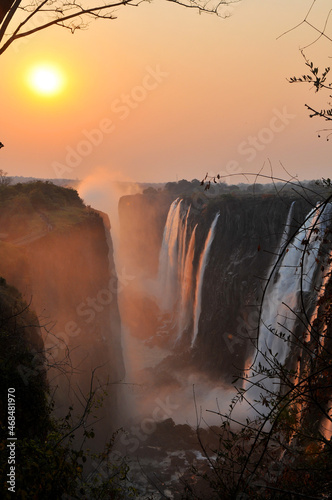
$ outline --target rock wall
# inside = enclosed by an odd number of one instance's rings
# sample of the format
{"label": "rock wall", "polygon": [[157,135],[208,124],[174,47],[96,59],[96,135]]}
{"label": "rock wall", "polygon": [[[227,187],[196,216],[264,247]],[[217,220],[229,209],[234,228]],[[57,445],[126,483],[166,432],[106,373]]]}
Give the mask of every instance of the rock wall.
{"label": "rock wall", "polygon": [[[174,314],[169,314],[164,338],[168,339],[168,346],[172,345],[180,363],[189,361],[211,376],[229,378],[243,369],[254,348],[257,331],[259,307],[267,277],[276,259],[289,211],[294,198],[262,194],[258,196],[218,196],[196,208],[190,195],[183,198],[182,211],[193,204],[188,219],[188,227],[192,229],[197,223],[194,260],[193,264],[196,272],[208,233],[216,213],[220,213],[203,283],[201,310],[197,340],[191,350],[192,331],[194,318],[182,336],[180,342],[174,342],[177,334],[174,324]],[[143,268],[144,275],[157,280],[158,261],[165,221],[172,199],[156,195],[134,195],[120,200],[119,208],[122,237],[126,244],[125,260],[131,264],[131,270],[138,278]],[[130,294],[131,310],[135,301],[140,301],[140,309],[146,311],[134,325],[135,335],[144,339],[154,337],[153,343],[160,343],[161,322],[165,323],[165,317],[160,310],[156,313],[157,299],[153,299],[152,286],[147,286],[146,300],[142,300],[142,285],[136,284],[137,290],[141,285],[140,292]],[[290,234],[295,232],[313,205],[298,196],[289,229]],[[140,235],[149,234],[154,243],[151,247],[148,240],[142,242]],[[137,333],[141,325],[143,333]]]}
{"label": "rock wall", "polygon": [[[84,206],[75,191],[66,206],[55,203],[51,207],[29,207],[27,215],[19,215],[20,225],[13,224],[14,214],[10,214],[5,205],[0,213],[2,231],[0,273],[7,281],[17,287],[38,316],[49,366],[48,375],[50,387],[58,387],[55,393],[57,411],[65,415],[71,403],[77,412],[82,410],[80,401],[89,393],[92,374],[94,370],[94,386],[110,384],[100,415],[106,428],[113,430],[119,426],[116,421],[117,399],[117,384],[125,376],[121,345],[121,324],[117,296],[117,278],[112,251],[108,217]],[[55,190],[58,197],[66,189],[48,186],[47,189]],[[40,191],[33,198],[40,201]],[[21,222],[25,216],[25,225]],[[32,186],[27,196],[33,191]],[[15,198],[11,206],[15,205]]]}

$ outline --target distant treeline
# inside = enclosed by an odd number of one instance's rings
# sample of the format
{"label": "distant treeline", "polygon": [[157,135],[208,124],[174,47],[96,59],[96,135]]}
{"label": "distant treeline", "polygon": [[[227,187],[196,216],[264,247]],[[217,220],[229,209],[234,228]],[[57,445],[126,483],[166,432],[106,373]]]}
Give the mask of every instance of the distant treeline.
{"label": "distant treeline", "polygon": [[317,195],[326,195],[326,188],[329,183],[329,179],[304,181],[302,182],[294,180],[290,182],[286,180],[282,182],[258,183],[259,182],[250,183],[228,184],[217,179],[216,177],[211,180],[201,181],[197,179],[190,181],[183,179],[177,182],[168,182],[162,187],[157,188],[152,185],[143,190],[143,194],[147,194],[168,193],[177,196],[185,196],[200,192],[206,192],[207,197],[211,198],[215,196],[224,195],[242,196],[245,195],[274,195],[278,194],[289,195],[297,195],[301,196],[301,192],[311,192]]}

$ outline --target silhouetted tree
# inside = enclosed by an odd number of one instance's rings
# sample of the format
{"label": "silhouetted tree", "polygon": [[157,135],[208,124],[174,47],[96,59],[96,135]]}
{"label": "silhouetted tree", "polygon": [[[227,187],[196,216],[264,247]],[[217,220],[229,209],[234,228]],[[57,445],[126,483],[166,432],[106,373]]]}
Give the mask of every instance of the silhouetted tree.
{"label": "silhouetted tree", "polygon": [[[306,68],[306,73],[298,77],[292,77],[287,80],[291,83],[303,83],[308,84],[315,89],[315,92],[323,91],[328,93],[328,98],[331,98],[332,82],[328,80],[330,70],[330,66],[326,66],[323,70],[320,70],[317,64],[309,60],[305,52],[313,45],[322,39],[325,41],[332,42],[332,38],[328,31],[331,12],[330,10],[322,24],[322,28],[318,28],[313,16],[317,7],[319,2],[317,0],[313,0],[304,17],[303,21],[281,35],[279,36],[283,36],[296,29],[304,25],[311,30],[315,37],[310,43],[299,49],[304,59]],[[305,107],[308,109],[310,118],[317,117],[322,118],[327,121],[332,121],[332,110],[331,103],[328,101],[328,108],[320,109],[313,105],[305,104]],[[327,140],[329,140],[331,129],[324,129],[318,132],[328,132],[327,136]]]}
{"label": "silhouetted tree", "polygon": [[[27,36],[55,25],[68,29],[73,33],[79,29],[86,29],[89,22],[95,19],[105,19],[112,20],[116,19],[115,13],[115,9],[127,5],[138,6],[146,0],[116,0],[110,1],[93,0],[88,7],[83,2],[68,0],[33,0],[32,2],[28,0],[3,0],[0,6],[0,55],[15,41]],[[166,0],[185,7],[195,9],[201,12],[213,13],[222,17],[228,17],[229,13],[223,11],[223,7],[240,0]]]}

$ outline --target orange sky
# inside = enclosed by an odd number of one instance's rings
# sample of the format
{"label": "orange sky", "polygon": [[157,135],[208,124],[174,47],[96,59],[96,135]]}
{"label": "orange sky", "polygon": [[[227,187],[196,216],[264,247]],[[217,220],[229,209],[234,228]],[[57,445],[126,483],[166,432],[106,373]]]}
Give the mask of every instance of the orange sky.
{"label": "orange sky", "polygon": [[[309,119],[303,103],[316,103],[319,98],[309,86],[291,85],[285,79],[290,76],[304,74],[304,64],[298,48],[314,39],[316,35],[304,26],[278,40],[277,36],[303,19],[312,1],[273,0],[268,2],[244,0],[231,9],[232,15],[227,21],[208,15],[202,15],[161,0],[135,7],[127,7],[117,10],[118,20],[93,22],[88,31],[77,32],[73,37],[66,29],[54,28],[13,45],[0,59],[1,120],[0,125],[0,139],[5,145],[0,154],[0,167],[13,175],[76,178],[82,179],[101,168],[121,178],[147,182],[157,182],[204,177],[205,173],[228,175],[237,172],[258,172],[267,160],[271,160],[275,175],[283,175],[280,161],[290,173],[304,179],[330,176],[330,142],[317,138],[317,130],[326,126],[323,121]],[[35,95],[26,84],[26,75],[31,66],[41,61],[58,64],[67,79],[63,92],[52,98]],[[306,54],[327,66],[330,46],[321,40]],[[321,26],[331,2],[325,0],[317,0],[311,20]],[[229,182],[242,182],[242,177]]]}

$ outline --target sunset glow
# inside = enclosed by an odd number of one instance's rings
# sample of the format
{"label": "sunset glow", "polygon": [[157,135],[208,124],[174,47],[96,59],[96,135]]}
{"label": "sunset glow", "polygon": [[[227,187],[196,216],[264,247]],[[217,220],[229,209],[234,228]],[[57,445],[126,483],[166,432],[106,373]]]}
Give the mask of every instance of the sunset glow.
{"label": "sunset glow", "polygon": [[40,95],[49,97],[59,93],[62,91],[64,84],[64,77],[60,70],[56,67],[51,65],[41,64],[33,67],[30,71],[28,75],[28,83],[31,90]]}
{"label": "sunset glow", "polygon": [[[317,139],[318,121],[310,120],[304,104],[313,104],[322,109],[326,104],[321,93],[316,94],[309,86],[291,85],[287,79],[305,72],[304,60],[298,48],[311,43],[316,33],[311,29],[295,30],[280,38],[281,34],[299,23],[306,13],[306,7],[298,0],[291,6],[286,0],[264,3],[258,1],[233,3],[233,15],[224,20],[215,16],[198,16],[190,9],[175,8],[170,3],[158,0],[139,9],[124,9],[115,23],[97,22],[69,38],[67,29],[42,30],[31,37],[19,39],[2,58],[0,90],[4,98],[2,113],[6,118],[6,128],[0,139],[6,147],[1,149],[1,159],[10,174],[53,178],[59,175],[59,164],[64,177],[82,180],[103,166],[113,174],[115,170],[138,182],[166,182],[178,179],[202,179],[207,172],[224,176],[229,183],[245,182],[244,177],[232,178],[236,173],[257,172],[265,165],[268,170],[271,161],[275,175],[284,176],[281,164],[293,174],[305,179],[330,175],[330,142]],[[322,38],[307,49],[306,56],[324,68],[325,42]],[[318,0],[312,23],[319,25],[330,5],[326,0]],[[18,133],[25,139],[20,148],[15,147]],[[110,124],[105,133],[99,125]],[[91,137],[99,139],[93,143]]]}

